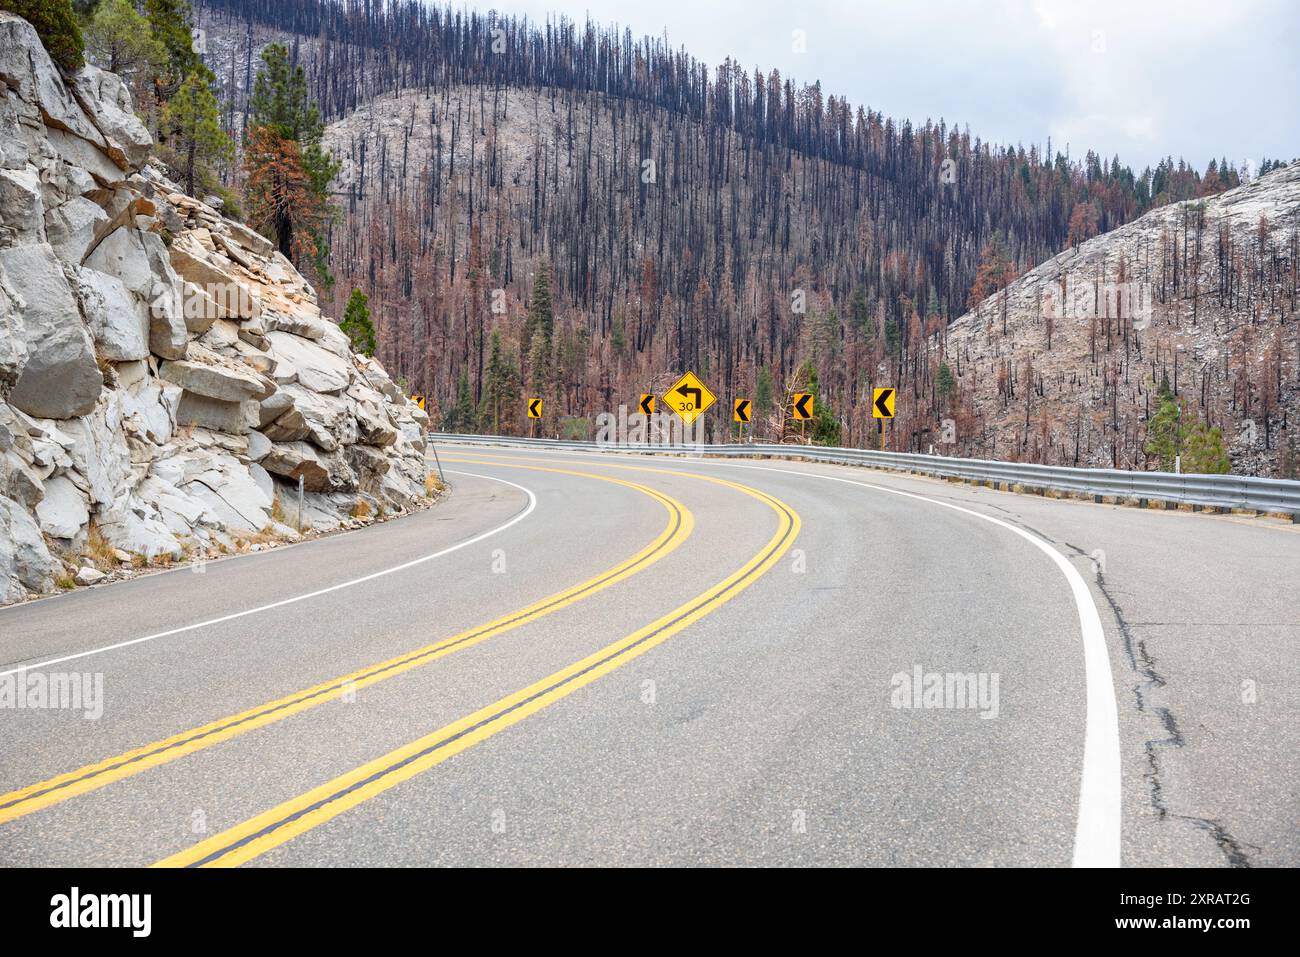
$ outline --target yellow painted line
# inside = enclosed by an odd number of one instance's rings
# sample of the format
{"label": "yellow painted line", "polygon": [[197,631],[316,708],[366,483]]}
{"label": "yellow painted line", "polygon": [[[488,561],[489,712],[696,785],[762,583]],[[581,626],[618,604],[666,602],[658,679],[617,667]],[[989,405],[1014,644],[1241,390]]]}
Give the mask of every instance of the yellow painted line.
{"label": "yellow painted line", "polygon": [[534,714],[641,655],[717,609],[753,584],[785,554],[802,526],[798,514],[786,504],[758,490],[726,480],[694,475],[743,492],[771,507],[778,517],[778,529],[761,550],[727,578],[646,626],[523,689],[248,820],[156,863],[156,867],[216,866],[225,867],[243,864],[338,816]]}
{"label": "yellow painted line", "polygon": [[509,466],[595,479],[628,487],[654,499],[668,511],[668,521],[660,534],[636,554],[588,580],[502,616],[486,624],[245,711],[209,723],[0,796],[0,824],[81,795],[299,713],[336,698],[346,691],[358,690],[442,658],[570,606],[641,571],[670,554],[691,535],[695,517],[681,502],[645,485],[594,473],[533,466]]}

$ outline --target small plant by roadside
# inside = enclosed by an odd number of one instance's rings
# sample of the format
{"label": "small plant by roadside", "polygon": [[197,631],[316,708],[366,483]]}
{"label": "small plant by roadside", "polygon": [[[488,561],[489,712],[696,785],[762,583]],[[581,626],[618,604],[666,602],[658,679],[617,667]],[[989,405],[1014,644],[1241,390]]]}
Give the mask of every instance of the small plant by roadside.
{"label": "small plant by roadside", "polygon": [[113,547],[105,537],[92,518],[88,527],[87,540],[82,554],[98,567],[107,569],[115,566],[117,562]]}

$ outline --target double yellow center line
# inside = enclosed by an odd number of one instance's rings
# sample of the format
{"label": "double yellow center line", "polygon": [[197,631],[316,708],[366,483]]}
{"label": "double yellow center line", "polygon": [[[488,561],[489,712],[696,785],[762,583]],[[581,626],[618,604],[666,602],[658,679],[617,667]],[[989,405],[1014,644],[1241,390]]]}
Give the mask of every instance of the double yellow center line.
{"label": "double yellow center line", "polygon": [[665,526],[656,538],[634,555],[594,577],[478,627],[278,699],[14,791],[0,795],[0,824],[51,806],[281,720],[337,698],[346,691],[364,688],[424,665],[558,611],[595,594],[651,566],[678,548],[693,533],[694,516],[681,502],[650,487],[606,475],[537,466],[517,466],[535,471],[559,473],[614,483],[645,494],[663,506],[669,515]]}
{"label": "double yellow center line", "polygon": [[668,470],[629,468],[640,471],[655,471],[701,479],[735,489],[768,505],[776,514],[778,528],[761,550],[727,578],[641,629],[516,692],[271,809],[158,862],[155,866],[236,866],[253,859],[379,795],[556,702],[641,655],[740,594],[780,560],[797,535],[801,524],[797,513],[782,502],[755,489],[710,476]]}

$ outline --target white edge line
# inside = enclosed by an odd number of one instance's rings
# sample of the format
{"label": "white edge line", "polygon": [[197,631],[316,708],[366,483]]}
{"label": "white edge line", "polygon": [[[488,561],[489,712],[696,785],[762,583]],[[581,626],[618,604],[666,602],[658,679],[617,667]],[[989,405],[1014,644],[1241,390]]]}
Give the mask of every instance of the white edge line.
{"label": "white edge line", "polygon": [[98,648],[50,659],[0,672],[0,678],[83,658],[215,625],[304,601],[402,571],[462,549],[504,531],[530,515],[537,505],[536,494],[523,486],[499,477],[448,469],[452,473],[498,482],[518,489],[528,495],[528,504],[525,509],[502,524],[437,552],[357,578],[314,591],[227,615]]}
{"label": "white edge line", "polygon": [[701,464],[783,473],[844,483],[924,501],[982,519],[1012,532],[1034,545],[1054,562],[1070,586],[1079,617],[1084,654],[1086,714],[1083,764],[1072,860],[1073,867],[1121,867],[1121,763],[1117,706],[1113,675],[1099,613],[1086,582],[1066,557],[1044,540],[1008,522],[962,506],[910,492],[818,472],[699,459]]}
{"label": "white edge line", "polygon": [[733,463],[716,463],[764,471],[773,471],[846,483],[928,502],[988,521],[1020,536],[1051,558],[1069,583],[1079,617],[1084,656],[1086,709],[1083,763],[1072,862],[1074,867],[1121,867],[1121,763],[1117,704],[1110,661],[1101,620],[1087,583],[1066,557],[1041,538],[1006,521],[955,504],[888,487],[820,473]]}

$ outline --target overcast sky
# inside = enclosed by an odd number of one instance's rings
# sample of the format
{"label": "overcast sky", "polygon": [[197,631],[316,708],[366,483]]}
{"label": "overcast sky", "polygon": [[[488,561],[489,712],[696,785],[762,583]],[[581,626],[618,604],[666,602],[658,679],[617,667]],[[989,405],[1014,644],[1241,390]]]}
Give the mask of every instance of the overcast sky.
{"label": "overcast sky", "polygon": [[[1291,0],[801,0],[499,0],[468,5],[543,19],[550,13],[630,27],[636,35],[662,35],[714,67],[729,54],[747,68],[777,69],[801,82],[821,79],[825,94],[834,93],[898,119],[943,119],[997,143],[1069,145],[1076,159],[1090,148],[1140,169],[1167,155],[1182,156],[1202,170],[1211,157],[1233,160],[1300,157],[1300,1]],[[797,52],[795,31],[803,31],[805,51]]]}

